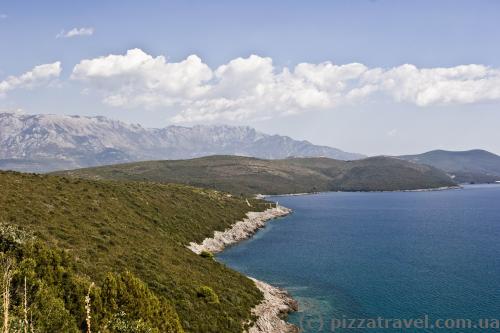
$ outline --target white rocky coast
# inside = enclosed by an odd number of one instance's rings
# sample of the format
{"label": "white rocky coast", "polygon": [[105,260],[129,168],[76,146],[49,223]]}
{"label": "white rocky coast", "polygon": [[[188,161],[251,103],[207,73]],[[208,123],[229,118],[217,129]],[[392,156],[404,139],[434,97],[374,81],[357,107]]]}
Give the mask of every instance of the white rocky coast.
{"label": "white rocky coast", "polygon": [[256,233],[258,229],[264,227],[267,221],[279,217],[287,215],[292,211],[288,208],[280,206],[271,208],[270,208],[262,212],[248,212],[246,218],[234,224],[229,228],[224,231],[215,231],[213,238],[207,238],[200,244],[191,242],[188,247],[190,249],[199,255],[202,251],[207,251],[213,253],[221,252],[224,248],[228,246],[249,238]]}
{"label": "white rocky coast", "polygon": [[250,328],[248,333],[294,333],[299,332],[299,328],[294,325],[288,323],[281,319],[282,317],[287,315],[289,312],[298,310],[298,304],[285,290],[277,288],[261,281],[251,278],[264,295],[264,301],[258,305],[253,309],[253,313],[258,317],[255,324]]}
{"label": "white rocky coast", "polygon": [[[248,333],[295,333],[300,330],[295,326],[286,322],[282,319],[287,313],[298,310],[298,303],[284,290],[280,289],[258,280],[251,278],[264,295],[264,300],[251,311],[258,317],[255,323],[249,330]],[[290,214],[291,210],[285,207],[279,206],[260,212],[248,212],[246,218],[241,221],[237,222],[231,227],[222,232],[216,230],[213,237],[205,239],[201,244],[191,242],[188,248],[198,254],[207,251],[213,253],[221,252],[226,247],[248,238],[255,234],[257,230],[265,226],[266,222],[272,219]]]}

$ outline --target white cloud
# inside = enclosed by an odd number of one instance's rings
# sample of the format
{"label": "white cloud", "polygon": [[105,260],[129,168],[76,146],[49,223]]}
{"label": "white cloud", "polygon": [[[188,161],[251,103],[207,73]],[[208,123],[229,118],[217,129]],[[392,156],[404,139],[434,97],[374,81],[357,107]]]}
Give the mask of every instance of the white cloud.
{"label": "white cloud", "polygon": [[177,105],[196,100],[207,94],[211,87],[203,84],[213,77],[212,70],[196,56],[192,55],[177,63],[169,63],[163,55],[155,58],[138,49],[131,49],[124,55],[111,55],[90,60],[83,60],[73,68],[72,79],[88,81],[97,86],[106,93],[104,103],[114,106],[144,106],[148,107]]}
{"label": "white cloud", "polygon": [[2,14],[4,13],[0,14],[0,20],[5,19],[9,16],[6,14]]}
{"label": "white cloud", "polygon": [[56,36],[56,38],[70,38],[80,36],[89,36],[93,35],[94,31],[94,28],[90,27],[84,27],[80,28],[74,28],[66,32],[65,30],[60,31]]}
{"label": "white cloud", "polygon": [[60,62],[55,62],[50,64],[45,64],[34,67],[32,70],[18,76],[10,76],[0,82],[0,96],[4,96],[8,92],[15,89],[22,88],[29,88],[43,84],[48,82],[52,79],[59,77],[62,70]]}
{"label": "white cloud", "polygon": [[198,56],[192,55],[179,62],[170,62],[163,56],[154,57],[136,48],[122,55],[113,55],[82,61],[73,68],[72,79],[84,81],[102,93],[104,103],[116,107],[140,107],[153,108],[166,107],[175,113],[172,120],[178,122],[194,122],[224,120],[263,119],[315,110],[326,110],[348,104],[357,104],[384,99],[399,103],[410,103],[422,107],[433,105],[464,104],[492,101],[500,102],[500,70],[480,65],[464,65],[446,68],[420,68],[407,64],[392,68],[371,68],[359,63],[340,65],[327,62],[317,64],[301,63],[292,68],[277,69],[270,58],[253,55],[247,58],[236,58],[214,69],[203,63]]}

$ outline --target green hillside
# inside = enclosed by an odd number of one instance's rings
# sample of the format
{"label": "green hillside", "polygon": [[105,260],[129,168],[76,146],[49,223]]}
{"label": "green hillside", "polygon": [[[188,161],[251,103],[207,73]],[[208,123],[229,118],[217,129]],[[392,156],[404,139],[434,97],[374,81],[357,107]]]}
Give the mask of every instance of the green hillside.
{"label": "green hillside", "polygon": [[430,165],[443,170],[452,175],[457,182],[462,183],[493,183],[500,180],[500,156],[494,154],[484,150],[454,151],[435,150],[421,154],[401,156],[403,159],[419,163]]}
{"label": "green hillside", "polygon": [[93,179],[105,179],[147,181],[166,183],[180,183],[222,190],[238,194],[278,194],[323,191],[366,191],[405,190],[451,186],[456,185],[445,173],[432,167],[421,165],[390,157],[376,157],[353,161],[342,161],[325,158],[295,158],[280,160],[266,160],[246,157],[230,156],[213,156],[188,160],[150,161],[58,172],[58,174]]}
{"label": "green hillside", "polygon": [[[38,332],[74,332],[86,329],[84,299],[92,281],[96,284],[91,290],[92,317],[94,331],[111,332],[242,332],[244,323],[251,319],[251,310],[263,297],[251,280],[213,260],[195,255],[184,246],[191,241],[199,241],[243,218],[249,207],[245,201],[222,193],[179,185],[131,182],[97,181],[42,175],[0,172],[0,240],[3,270],[11,263],[13,268],[12,322],[22,317],[23,278],[27,276],[30,307]],[[253,210],[265,209],[263,201],[251,200]]]}

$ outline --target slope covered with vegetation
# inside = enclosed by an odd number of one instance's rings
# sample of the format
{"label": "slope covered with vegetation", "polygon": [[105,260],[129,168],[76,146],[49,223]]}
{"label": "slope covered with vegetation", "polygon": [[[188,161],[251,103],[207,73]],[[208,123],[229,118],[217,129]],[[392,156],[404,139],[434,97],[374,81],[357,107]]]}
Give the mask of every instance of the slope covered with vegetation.
{"label": "slope covered with vegetation", "polygon": [[[0,248],[3,269],[11,267],[12,284],[11,317],[12,325],[22,325],[24,316],[24,276],[27,280],[28,307],[38,332],[73,332],[85,330],[86,324],[85,297],[89,291],[93,331],[110,332],[241,332],[245,323],[251,320],[251,310],[263,297],[251,280],[213,260],[196,255],[185,247],[191,241],[199,241],[243,218],[249,207],[244,199],[235,198],[219,192],[180,185],[131,182],[97,181],[42,175],[0,172]],[[253,210],[262,210],[266,207],[262,201],[250,200]]]}
{"label": "slope covered with vegetation", "polygon": [[400,156],[404,159],[418,163],[430,165],[443,170],[452,175],[457,182],[462,183],[492,183],[500,180],[500,156],[484,150],[455,151],[435,150],[421,154]]}
{"label": "slope covered with vegetation", "polygon": [[142,162],[66,171],[57,174],[95,179],[104,179],[150,181],[166,183],[181,183],[222,190],[238,194],[278,194],[323,191],[372,191],[407,190],[451,186],[456,185],[444,172],[429,166],[421,165],[390,157],[376,157],[353,161],[343,161],[325,158],[293,158],[281,160],[267,160],[235,156],[212,156],[198,159]]}

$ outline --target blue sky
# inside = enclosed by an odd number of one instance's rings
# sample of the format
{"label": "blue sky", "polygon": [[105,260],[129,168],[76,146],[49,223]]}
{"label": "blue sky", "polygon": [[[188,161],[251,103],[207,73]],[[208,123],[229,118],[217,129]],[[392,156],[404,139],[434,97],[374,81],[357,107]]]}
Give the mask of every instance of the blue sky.
{"label": "blue sky", "polygon": [[[171,124],[216,123],[247,124],[262,130],[369,154],[413,153],[435,148],[457,149],[484,148],[500,153],[500,135],[496,129],[500,119],[500,98],[497,93],[500,62],[500,2],[492,0],[466,1],[363,1],[30,1],[4,1],[0,2],[0,82],[6,82],[9,76],[18,78],[38,65],[60,62],[61,72],[34,82],[11,84],[0,99],[0,110],[21,109],[29,113],[47,113],[101,115],[155,127]],[[125,55],[131,49],[137,49],[136,56],[152,65],[134,68],[133,74],[127,67],[120,72],[94,73],[95,66],[107,66],[114,61],[130,63],[133,54]],[[182,71],[197,71],[186,85],[174,86],[182,77],[167,66],[171,63],[182,63],[189,55],[197,55],[202,65],[195,61],[180,66]],[[349,79],[339,78],[336,66],[360,63],[364,68],[349,67]],[[92,34],[57,39],[73,29],[92,29]],[[83,65],[82,61],[113,55],[121,55],[123,59],[108,58]],[[377,68],[383,71],[368,88],[365,83]],[[424,85],[417,91],[408,93],[397,86],[414,85]],[[346,92],[363,87],[363,97],[354,99]],[[408,76],[404,64],[411,64],[418,71]],[[478,64],[483,68],[461,68],[456,66]],[[441,74],[436,68],[450,68],[450,73]],[[297,64],[313,64],[295,72]],[[386,83],[395,81],[396,87],[388,88]],[[262,88],[266,94],[251,95]],[[75,79],[75,69],[80,63],[79,74]],[[290,71],[293,77],[282,73],[283,69]],[[230,62],[241,57],[248,61]],[[433,69],[430,75],[420,69]],[[333,66],[318,66],[327,61]],[[248,59],[253,53],[260,58]],[[160,87],[150,87],[160,81]]]}

